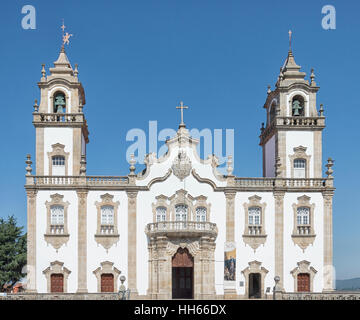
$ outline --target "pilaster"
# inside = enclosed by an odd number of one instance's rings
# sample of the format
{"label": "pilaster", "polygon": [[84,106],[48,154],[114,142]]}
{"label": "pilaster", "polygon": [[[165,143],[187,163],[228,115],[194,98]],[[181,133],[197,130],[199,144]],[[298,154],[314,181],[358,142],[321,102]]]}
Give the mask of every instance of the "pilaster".
{"label": "pilaster", "polygon": [[323,291],[334,291],[333,266],[333,236],[332,215],[332,211],[333,199],[334,191],[328,190],[323,192],[324,214],[324,248],[323,277],[324,277],[323,284]]}
{"label": "pilaster", "polygon": [[137,216],[137,197],[138,191],[127,191],[128,201],[128,287],[131,291],[131,295],[133,298],[138,295],[137,288],[137,279],[136,275],[137,269],[137,262],[136,258],[137,246],[136,220]]}
{"label": "pilaster", "polygon": [[36,284],[36,203],[37,189],[26,189],[27,195],[27,287],[26,291],[30,293],[37,293]]}
{"label": "pilaster", "polygon": [[87,293],[87,226],[87,200],[88,190],[84,189],[77,190],[78,204],[78,286],[77,293]]}
{"label": "pilaster", "polygon": [[280,278],[278,285],[279,288],[283,288],[283,280],[284,276],[283,267],[284,255],[283,257],[284,237],[284,195],[284,191],[274,191],[275,207],[275,276],[279,276]]}

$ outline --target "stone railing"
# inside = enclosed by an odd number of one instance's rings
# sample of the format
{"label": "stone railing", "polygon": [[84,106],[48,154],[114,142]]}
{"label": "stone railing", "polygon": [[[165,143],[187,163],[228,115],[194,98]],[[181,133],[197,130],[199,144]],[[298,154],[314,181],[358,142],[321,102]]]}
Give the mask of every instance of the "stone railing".
{"label": "stone railing", "polygon": [[145,229],[146,234],[151,235],[165,235],[170,236],[174,234],[178,235],[180,233],[184,233],[189,236],[192,235],[198,235],[198,236],[207,234],[216,237],[218,231],[215,223],[206,222],[184,221],[165,221],[163,222],[149,223]]}
{"label": "stone railing", "polygon": [[64,225],[59,224],[57,225],[50,225],[50,233],[51,235],[64,234]]}
{"label": "stone railing", "polygon": [[297,178],[245,178],[235,177],[235,187],[244,188],[263,188],[267,189],[272,188],[276,186],[278,187],[291,188],[320,188],[325,187],[326,178],[309,178],[305,179]]}
{"label": "stone railing", "polygon": [[276,299],[279,300],[360,300],[360,291],[333,291],[335,292],[317,293],[310,292],[294,293],[277,293],[276,295]]}
{"label": "stone railing", "polygon": [[33,185],[41,187],[53,186],[60,187],[68,187],[79,186],[83,187],[90,186],[125,186],[129,184],[129,178],[126,176],[71,176],[27,176],[27,185]]}
{"label": "stone railing", "polygon": [[100,228],[100,234],[103,235],[111,235],[115,233],[115,229],[114,225],[101,225]]}
{"label": "stone railing", "polygon": [[311,226],[309,225],[299,225],[301,226],[297,226],[297,235],[310,235],[311,233]]}
{"label": "stone railing", "polygon": [[252,235],[260,235],[261,233],[261,228],[263,228],[259,225],[251,225],[253,226],[248,226],[248,231],[249,233],[247,234]]}
{"label": "stone railing", "polygon": [[36,123],[65,123],[63,124],[70,123],[83,123],[84,121],[84,114],[82,113],[39,113],[35,112],[34,114],[33,112],[33,122]]}

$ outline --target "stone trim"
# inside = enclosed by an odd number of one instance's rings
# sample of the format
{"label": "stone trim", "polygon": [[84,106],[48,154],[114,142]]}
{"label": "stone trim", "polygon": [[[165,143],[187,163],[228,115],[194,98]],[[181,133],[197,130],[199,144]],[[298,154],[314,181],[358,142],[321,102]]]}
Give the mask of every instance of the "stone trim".
{"label": "stone trim", "polygon": [[260,262],[255,260],[248,263],[250,265],[242,271],[243,274],[245,278],[245,298],[248,299],[249,295],[249,277],[251,273],[260,273],[261,275],[261,286],[260,290],[261,294],[261,299],[265,298],[264,286],[265,280],[266,275],[269,271],[265,268],[261,266],[263,264]]}
{"label": "stone trim", "polygon": [[313,281],[314,277],[317,272],[313,267],[310,267],[310,262],[305,260],[302,261],[297,263],[298,267],[294,268],[290,273],[291,273],[294,279],[294,292],[296,292],[298,291],[297,284],[297,278],[298,274],[302,273],[306,273],[310,275],[310,292],[313,292]]}
{"label": "stone trim", "polygon": [[[307,247],[314,242],[316,236],[314,232],[314,213],[315,205],[314,203],[310,204],[310,197],[304,195],[297,198],[298,202],[292,205],[293,209],[293,213],[294,225],[293,229],[292,238],[293,242],[301,248],[304,252]],[[299,207],[304,207],[309,208],[310,212],[309,219],[310,224],[305,226],[309,228],[309,234],[299,234],[298,229],[299,225],[297,223],[297,211]]]}
{"label": "stone trim", "polygon": [[64,263],[59,261],[53,261],[55,262],[51,262],[49,267],[44,270],[43,273],[45,275],[47,282],[47,292],[50,293],[51,291],[51,275],[54,274],[62,274],[64,278],[63,279],[63,286],[64,293],[67,293],[67,287],[68,277],[71,272],[70,270],[65,267],[64,268]]}
{"label": "stone trim", "polygon": [[167,197],[163,195],[160,195],[155,197],[156,201],[155,203],[152,203],[153,221],[154,223],[157,222],[156,219],[156,209],[159,207],[165,207],[166,209],[166,221],[170,221],[170,214],[171,208],[167,201],[168,201],[168,197]]}
{"label": "stone trim", "polygon": [[314,178],[321,178],[322,176],[322,132],[320,131],[315,131],[313,132],[314,140],[313,144],[314,148]]}
{"label": "stone trim", "polygon": [[68,176],[68,166],[69,152],[65,152],[65,145],[58,143],[51,145],[52,149],[52,151],[51,152],[47,152],[49,163],[49,174],[51,177],[53,171],[52,158],[55,156],[63,156],[65,159],[65,176]]}
{"label": "stone trim", "polygon": [[323,226],[324,232],[324,263],[323,261],[324,267],[324,275],[323,273],[324,280],[323,291],[334,291],[335,286],[334,282],[333,257],[333,232],[332,219],[333,221],[332,215],[333,197],[334,191],[323,192],[324,218],[324,228]]}
{"label": "stone trim", "polygon": [[74,128],[73,131],[73,155],[72,153],[73,159],[73,167],[72,171],[73,175],[79,175],[80,173],[80,165],[82,149],[82,129],[80,128]]}
{"label": "stone trim", "polygon": [[116,293],[118,289],[118,280],[119,276],[122,272],[115,267],[114,268],[114,263],[108,261],[104,261],[99,264],[102,265],[92,272],[96,276],[97,280],[97,292],[100,293],[101,291],[101,275],[104,274],[112,274],[114,277],[114,292]]}
{"label": "stone trim", "polygon": [[293,148],[294,154],[290,155],[289,156],[290,162],[291,178],[294,178],[294,160],[297,159],[303,159],[306,161],[305,168],[305,178],[310,178],[310,163],[311,155],[307,155],[306,152],[307,148],[300,145],[300,146]]}
{"label": "stone trim", "polygon": [[176,216],[175,207],[178,205],[182,204],[187,205],[188,209],[188,213],[187,218],[188,221],[195,221],[193,218],[194,213],[193,200],[194,198],[189,195],[188,192],[183,189],[181,189],[177,191],[176,190],[175,194],[168,198],[170,201],[170,210],[171,208],[170,214],[170,218],[173,222],[174,221],[176,220]]}
{"label": "stone trim", "polygon": [[202,195],[199,196],[194,198],[195,202],[196,201],[194,205],[193,204],[194,212],[194,221],[198,221],[195,219],[197,219],[196,214],[197,208],[202,207],[204,207],[206,210],[206,222],[210,222],[211,203],[207,203],[207,197]]}
{"label": "stone trim", "polygon": [[[64,202],[63,200],[64,196],[57,193],[50,196],[51,200],[50,202],[46,201],[45,203],[47,214],[46,212],[47,218],[47,227],[45,235],[44,233],[44,238],[47,243],[52,245],[57,252],[62,245],[67,243],[69,239],[68,226],[68,207],[70,203],[68,201]],[[55,205],[61,205],[64,209],[64,219],[63,232],[58,234],[50,232],[52,228],[51,221],[51,207]]]}
{"label": "stone trim", "polygon": [[44,128],[36,128],[36,174],[39,175],[43,175],[44,173]]}
{"label": "stone trim", "polygon": [[78,202],[78,286],[77,293],[87,293],[87,199],[88,191],[80,189],[81,190],[77,190]]}
{"label": "stone trim", "polygon": [[235,198],[236,192],[225,192],[226,202],[226,242],[235,242]]}
{"label": "stone trim", "polygon": [[[102,202],[94,202],[97,209],[97,229],[96,233],[94,237],[96,242],[101,245],[108,251],[111,247],[113,245],[119,241],[118,226],[118,213],[119,201],[113,202],[114,196],[107,193],[100,196]],[[101,208],[104,206],[109,206],[113,207],[114,213],[114,217],[113,232],[109,234],[103,234],[101,231]]]}
{"label": "stone trim", "polygon": [[285,192],[281,191],[274,191],[275,207],[275,276],[279,276],[280,278],[278,285],[279,288],[283,288],[283,283],[284,253],[283,255],[284,247],[284,198]]}
{"label": "stone trim", "polygon": [[[267,236],[265,230],[265,213],[266,203],[260,203],[261,197],[255,195],[248,198],[249,202],[243,204],[245,213],[245,227],[243,235],[243,239],[245,243],[250,246],[255,251],[261,244],[264,245]],[[260,227],[260,232],[257,234],[251,234],[249,226],[249,209],[253,207],[260,207],[260,224],[255,226]]]}
{"label": "stone trim", "polygon": [[36,204],[37,190],[29,189],[26,190],[27,194],[27,288],[26,292],[33,292],[33,293],[37,292],[36,287]]}
{"label": "stone trim", "polygon": [[138,294],[137,289],[137,261],[136,257],[137,249],[137,226],[136,222],[137,214],[137,197],[138,191],[127,191],[128,201],[128,287],[131,291],[133,298],[136,298]]}

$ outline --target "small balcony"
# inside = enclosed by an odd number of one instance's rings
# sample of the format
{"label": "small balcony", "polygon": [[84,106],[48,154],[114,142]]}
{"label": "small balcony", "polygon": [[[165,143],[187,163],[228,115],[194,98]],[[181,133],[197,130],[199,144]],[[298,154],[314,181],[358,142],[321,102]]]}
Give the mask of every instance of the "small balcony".
{"label": "small balcony", "polygon": [[206,236],[216,238],[218,231],[217,227],[215,223],[206,222],[184,221],[162,221],[164,222],[150,223],[145,227],[145,232],[149,237],[159,236],[174,237],[179,238],[199,237]]}

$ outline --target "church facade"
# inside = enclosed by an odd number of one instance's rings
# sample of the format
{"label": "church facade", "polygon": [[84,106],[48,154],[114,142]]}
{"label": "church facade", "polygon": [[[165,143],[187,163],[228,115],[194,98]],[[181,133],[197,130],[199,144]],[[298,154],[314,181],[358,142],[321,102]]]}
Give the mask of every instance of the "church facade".
{"label": "church facade", "polygon": [[325,119],[322,106],[317,111],[316,96],[319,89],[312,70],[309,81],[295,62],[291,48],[272,91],[269,87],[264,107],[267,123],[261,127],[260,144],[263,151],[263,178],[246,178],[233,176],[232,157],[228,158],[226,175],[218,173],[218,159],[213,154],[202,160],[196,150],[199,140],[192,138],[182,120],[179,126],[177,134],[166,142],[169,151],[160,158],[152,152],[145,157],[146,170],[137,174],[134,158],[130,162],[129,174],[122,176],[91,176],[86,174],[86,149],[89,133],[84,111],[85,95],[82,85],[79,81],[77,64],[73,69],[63,47],[48,75],[43,64],[40,83],[40,103],[34,105],[33,120],[36,136],[35,175],[32,170],[30,154],[27,158],[26,179],[28,230],[28,276],[27,291],[41,293],[59,292],[74,293],[118,292],[121,276],[125,276],[132,299],[234,299],[263,298],[272,292],[275,276],[279,288],[286,292],[324,292],[333,290],[332,255],[332,200],[334,192],[332,170],[333,161],[328,158],[326,177],[322,176],[322,132],[325,127]]}

